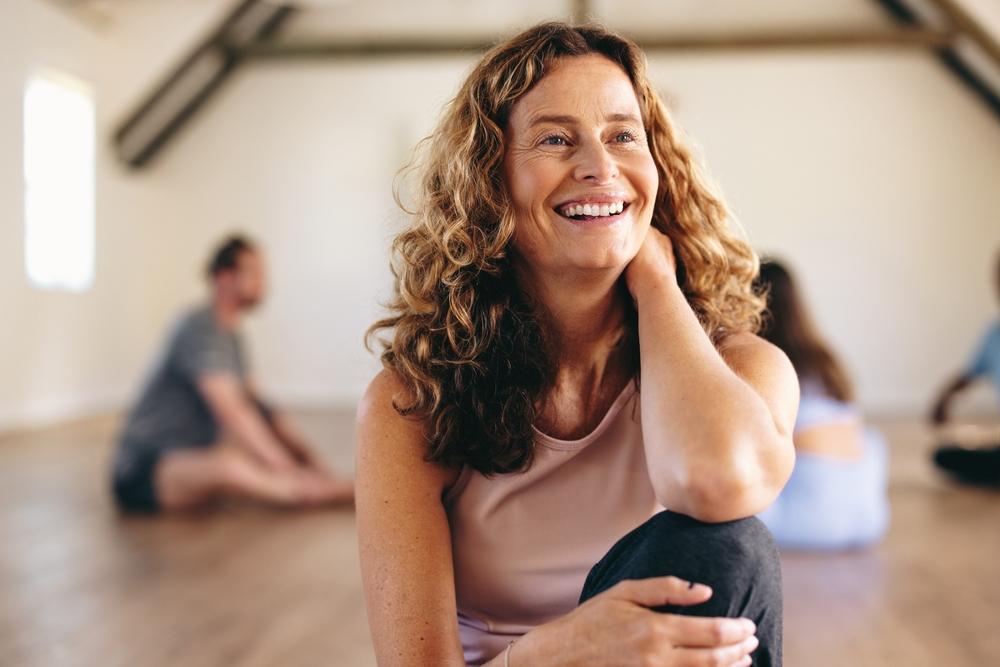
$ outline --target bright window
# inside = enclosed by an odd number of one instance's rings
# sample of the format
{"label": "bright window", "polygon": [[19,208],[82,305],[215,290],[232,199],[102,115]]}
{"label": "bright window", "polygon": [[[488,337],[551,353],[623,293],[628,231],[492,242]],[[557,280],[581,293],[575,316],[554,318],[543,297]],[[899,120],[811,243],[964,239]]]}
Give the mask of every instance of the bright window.
{"label": "bright window", "polygon": [[86,291],[93,283],[95,242],[95,113],[93,99],[85,84],[64,75],[46,73],[31,77],[25,90],[24,109],[25,255],[27,276],[32,285],[41,289]]}

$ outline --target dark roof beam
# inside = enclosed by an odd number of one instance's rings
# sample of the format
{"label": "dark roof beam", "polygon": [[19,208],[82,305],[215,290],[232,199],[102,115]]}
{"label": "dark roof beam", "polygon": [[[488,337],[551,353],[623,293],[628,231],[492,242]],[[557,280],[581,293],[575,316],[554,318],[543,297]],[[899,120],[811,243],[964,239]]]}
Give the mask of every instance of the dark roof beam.
{"label": "dark roof beam", "polygon": [[879,4],[902,26],[912,28],[940,26],[957,34],[954,42],[934,48],[938,60],[984,102],[1000,120],[1000,44],[978,21],[955,0],[873,0]]}
{"label": "dark roof beam", "polygon": [[114,144],[119,158],[129,166],[140,167],[146,164],[227,79],[242,58],[245,49],[253,43],[271,36],[292,11],[290,7],[254,0],[240,0],[212,33],[192,50],[117,129],[114,136]]}

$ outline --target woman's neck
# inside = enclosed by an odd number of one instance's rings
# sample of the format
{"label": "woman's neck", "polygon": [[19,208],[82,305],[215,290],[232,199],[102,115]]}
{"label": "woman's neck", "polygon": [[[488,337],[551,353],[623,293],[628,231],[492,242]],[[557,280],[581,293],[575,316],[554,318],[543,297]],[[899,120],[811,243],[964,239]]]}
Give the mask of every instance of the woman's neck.
{"label": "woman's neck", "polygon": [[615,383],[618,375],[626,371],[621,343],[628,330],[628,295],[617,274],[594,272],[586,275],[556,276],[521,275],[522,283],[540,308],[553,353],[556,370],[554,381],[557,391],[562,384],[593,390],[599,388],[609,380]]}

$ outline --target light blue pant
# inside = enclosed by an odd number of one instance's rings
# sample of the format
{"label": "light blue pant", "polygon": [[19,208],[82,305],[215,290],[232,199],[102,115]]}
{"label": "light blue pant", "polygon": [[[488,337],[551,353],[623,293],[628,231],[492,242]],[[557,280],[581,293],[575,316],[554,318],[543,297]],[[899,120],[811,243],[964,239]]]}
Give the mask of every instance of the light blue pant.
{"label": "light blue pant", "polygon": [[787,484],[773,505],[758,515],[771,531],[778,545],[785,548],[824,549],[839,549],[864,546],[877,542],[888,529],[890,514],[887,492],[888,456],[885,440],[877,430],[866,428],[864,432],[864,453],[859,460],[844,460],[816,454],[798,453],[794,470]]}

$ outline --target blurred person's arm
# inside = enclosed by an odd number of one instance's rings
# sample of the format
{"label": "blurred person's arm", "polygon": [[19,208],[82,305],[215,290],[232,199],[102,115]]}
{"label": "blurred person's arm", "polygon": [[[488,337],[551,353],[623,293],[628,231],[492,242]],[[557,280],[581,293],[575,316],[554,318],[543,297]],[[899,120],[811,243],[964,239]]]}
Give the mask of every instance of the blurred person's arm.
{"label": "blurred person's arm", "polygon": [[969,386],[975,380],[975,376],[969,373],[963,373],[951,381],[943,390],[936,401],[931,413],[930,418],[933,424],[941,425],[947,422],[949,418],[950,403],[955,396]]}
{"label": "blurred person's arm", "polygon": [[246,390],[252,403],[271,430],[273,436],[301,463],[323,471],[327,471],[327,466],[324,460],[319,456],[315,447],[311,445],[305,436],[284,411],[277,408],[263,399],[258,384],[254,378],[248,378],[246,385]]}
{"label": "blurred person's arm", "polygon": [[297,465],[289,452],[276,437],[268,423],[257,408],[247,397],[237,377],[227,372],[208,372],[199,376],[196,381],[197,388],[208,404],[216,420],[237,445],[245,449],[266,465],[275,469],[288,469]]}
{"label": "blurred person's arm", "polygon": [[317,448],[311,444],[300,430],[288,416],[283,411],[273,410],[270,425],[275,435],[299,461],[318,470],[326,471],[328,466],[319,454]]}
{"label": "blurred person's arm", "polygon": [[986,332],[975,349],[972,357],[963,371],[944,388],[935,403],[930,416],[932,423],[942,425],[948,421],[950,405],[955,396],[967,388],[978,378],[987,374],[993,362],[990,357],[995,355],[995,347],[1000,337],[1000,324],[993,324]]}

